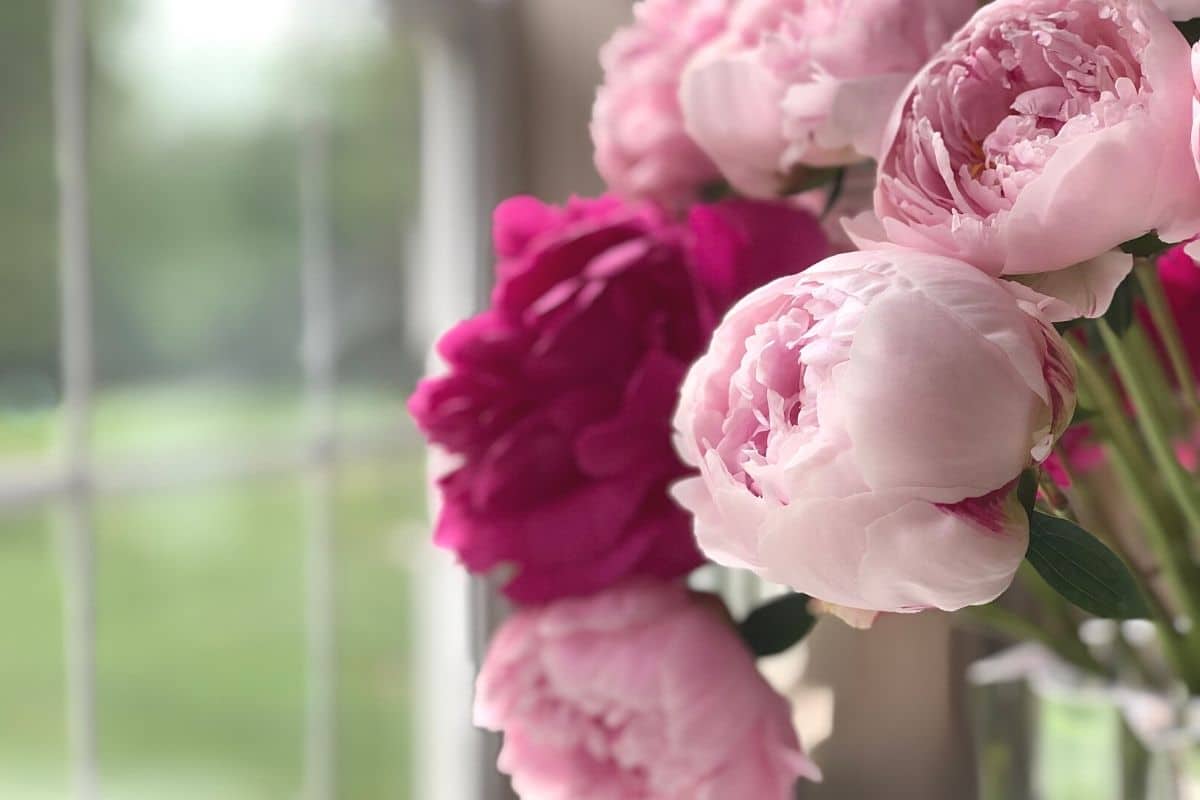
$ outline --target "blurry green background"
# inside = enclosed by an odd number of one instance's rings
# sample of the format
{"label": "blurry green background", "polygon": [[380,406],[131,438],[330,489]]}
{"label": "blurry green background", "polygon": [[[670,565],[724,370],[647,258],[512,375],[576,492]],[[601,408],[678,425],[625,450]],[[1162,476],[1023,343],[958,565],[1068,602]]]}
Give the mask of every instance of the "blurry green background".
{"label": "blurry green background", "polygon": [[[416,76],[411,52],[378,3],[344,0],[302,54],[292,44],[297,25],[293,0],[92,0],[90,26],[93,265],[98,390],[94,416],[96,464],[187,460],[190,454],[292,447],[304,430],[299,348],[301,321],[296,109],[300,98],[323,100],[330,123],[329,175],[338,334],[339,424],[345,432],[387,431],[412,445],[391,456],[340,468],[336,490],[339,798],[406,797],[410,711],[405,644],[412,545],[424,534],[417,436],[407,429],[402,403],[419,363],[419,347],[406,341],[405,272],[416,192]],[[282,799],[298,795],[303,768],[305,499],[300,475],[105,497],[97,501],[99,721],[102,777],[107,798]],[[0,5],[0,327],[0,476],[16,476],[58,456],[59,420],[56,209],[51,110],[50,2],[7,0]],[[0,510],[0,799],[63,798],[67,789],[61,574],[56,535],[57,510],[52,505]]]}

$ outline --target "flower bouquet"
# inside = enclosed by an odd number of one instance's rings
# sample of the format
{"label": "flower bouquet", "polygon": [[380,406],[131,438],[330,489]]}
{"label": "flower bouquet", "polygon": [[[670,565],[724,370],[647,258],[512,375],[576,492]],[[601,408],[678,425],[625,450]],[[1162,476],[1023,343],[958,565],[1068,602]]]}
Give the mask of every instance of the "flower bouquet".
{"label": "flower bouquet", "polygon": [[[477,682],[476,723],[505,734],[498,765],[524,799],[791,798],[797,780],[821,778],[795,733],[786,701],[761,678],[753,658],[791,648],[825,615],[866,630],[878,616],[939,609],[1040,647],[1093,683],[1187,701],[1200,691],[1200,481],[1200,411],[1194,367],[1200,351],[1200,271],[1185,245],[1200,233],[1200,118],[1190,42],[1200,35],[1200,3],[1136,0],[792,0],[644,0],[605,47],[591,130],[597,166],[612,194],[553,205],[523,196],[501,203],[494,216],[496,279],[489,307],[439,340],[440,371],[420,383],[408,407],[436,451],[437,541],[473,572],[493,574],[517,609],[495,636]],[[685,579],[705,562],[750,572],[788,592],[742,619]],[[1133,619],[1155,631],[1131,644],[1119,624]]]}

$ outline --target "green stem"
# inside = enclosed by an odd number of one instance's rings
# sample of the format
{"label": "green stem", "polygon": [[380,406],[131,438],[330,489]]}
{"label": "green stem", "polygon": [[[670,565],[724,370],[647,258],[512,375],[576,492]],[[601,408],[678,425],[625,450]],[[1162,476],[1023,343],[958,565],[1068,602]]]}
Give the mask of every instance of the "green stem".
{"label": "green stem", "polygon": [[[1110,526],[1105,514],[1098,513],[1099,508],[1096,497],[1086,483],[1077,478],[1073,478],[1071,490],[1081,508],[1091,510],[1091,515],[1084,521],[1084,527],[1099,538],[1119,555],[1131,568],[1140,580],[1148,598],[1158,607],[1165,610],[1169,607],[1169,599],[1160,595],[1158,581],[1161,568],[1155,561],[1148,565],[1143,562],[1143,557],[1136,557],[1119,531]],[[1061,459],[1066,460],[1066,455],[1059,454]]]}
{"label": "green stem", "polygon": [[1132,398],[1137,410],[1136,419],[1155,463],[1165,480],[1169,490],[1185,516],[1193,536],[1200,535],[1200,496],[1196,492],[1190,475],[1178,462],[1167,431],[1159,415],[1155,413],[1154,401],[1145,382],[1139,379],[1139,370],[1120,338],[1104,319],[1099,319],[1096,325],[1126,390]]}
{"label": "green stem", "polygon": [[1107,677],[1107,672],[1095,659],[1078,638],[1057,636],[1052,632],[1018,614],[992,603],[987,605],[966,608],[967,617],[978,624],[1006,638],[1016,641],[1037,641],[1066,661],[1091,674]]}
{"label": "green stem", "polygon": [[1150,773],[1151,757],[1139,738],[1131,729],[1124,715],[1120,715],[1119,746],[1121,773],[1121,791],[1120,796],[1122,800],[1141,800],[1146,797]]}
{"label": "green stem", "polygon": [[[1191,620],[1200,622],[1200,575],[1191,560],[1186,541],[1172,536],[1162,517],[1163,511],[1155,501],[1153,490],[1145,479],[1152,472],[1135,431],[1124,414],[1119,397],[1090,355],[1077,343],[1068,339],[1078,370],[1080,384],[1094,403],[1104,422],[1108,435],[1106,450],[1130,498],[1156,560],[1163,570],[1178,605]],[[1182,637],[1175,628],[1173,613],[1158,600],[1152,586],[1145,586],[1144,592],[1151,605],[1164,651],[1176,672],[1194,693],[1200,690],[1200,637]]]}
{"label": "green stem", "polygon": [[1135,431],[1123,412],[1121,400],[1109,383],[1104,372],[1084,347],[1069,337],[1067,342],[1076,362],[1081,392],[1085,393],[1099,415],[1111,443],[1132,466],[1138,468],[1138,475],[1150,474],[1151,469],[1150,462],[1145,456]]}
{"label": "green stem", "polygon": [[1146,331],[1141,324],[1135,323],[1123,334],[1122,341],[1131,359],[1132,366],[1137,370],[1137,376],[1147,390],[1147,395],[1154,404],[1154,410],[1166,428],[1172,434],[1188,430],[1190,426],[1185,423],[1183,411],[1178,395],[1173,387],[1170,376],[1163,367],[1161,359]]}
{"label": "green stem", "polygon": [[1139,259],[1135,269],[1135,274],[1143,293],[1150,316],[1167,352],[1168,358],[1191,418],[1195,420],[1200,408],[1196,380],[1177,324],[1170,310],[1166,295],[1158,275],[1157,265],[1149,259]]}
{"label": "green stem", "polygon": [[1050,628],[1049,633],[1059,640],[1065,642],[1071,642],[1070,647],[1078,653],[1086,655],[1089,660],[1093,657],[1079,638],[1079,624],[1073,615],[1071,605],[1037,573],[1028,561],[1021,564],[1017,574],[1017,579],[1036,599],[1048,616],[1047,624]]}
{"label": "green stem", "polygon": [[1078,522],[1070,505],[1069,500],[1063,492],[1045,472],[1039,469],[1037,473],[1037,483],[1046,503],[1054,514],[1074,522]]}

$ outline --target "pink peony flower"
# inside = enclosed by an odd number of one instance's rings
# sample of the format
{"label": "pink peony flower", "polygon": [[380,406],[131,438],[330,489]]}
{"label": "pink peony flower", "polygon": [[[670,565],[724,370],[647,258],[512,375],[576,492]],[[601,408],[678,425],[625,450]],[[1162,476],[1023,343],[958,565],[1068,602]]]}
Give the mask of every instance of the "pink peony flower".
{"label": "pink peony flower", "polygon": [[783,192],[796,168],[842,165],[877,156],[889,112],[910,78],[974,11],[976,0],[743,0],[732,14],[728,32],[696,56],[685,71],[679,92],[687,132],[713,160],[733,186],[750,196],[773,197]]}
{"label": "pink peony flower", "polygon": [[[1179,241],[1200,230],[1200,182],[1187,148],[1192,93],[1186,42],[1159,8],[1146,0],[998,0],[981,8],[913,81],[889,122],[875,197],[875,220],[857,219],[852,227],[863,246],[878,238],[929,252],[955,256],[996,276],[1053,272],[1094,259],[1120,244],[1154,229],[1166,241]],[[1107,295],[1128,270],[1128,257],[1124,269],[1072,269],[1041,290],[1045,293]]]}
{"label": "pink peony flower", "polygon": [[951,610],[992,600],[1008,586],[1027,549],[1027,522],[1014,491],[1021,470],[1046,457],[1074,410],[1074,370],[1062,340],[1050,325],[1026,312],[999,282],[953,259],[911,251],[882,250],[837,254],[799,275],[782,278],[751,293],[731,310],[687,378],[675,420],[678,450],[701,474],[675,486],[676,498],[695,515],[696,536],[704,553],[718,563],[745,568],[833,605],[871,611]]}
{"label": "pink peony flower", "polygon": [[700,354],[722,313],[742,294],[783,273],[804,268],[824,255],[826,245],[815,218],[781,205],[736,200],[694,209],[687,223],[675,223],[651,207],[626,205],[613,198],[575,200],[560,208],[520,196],[498,206],[493,234],[500,259],[491,307],[448,332],[437,345],[448,371],[421,382],[409,402],[410,411],[427,437],[456,461],[437,481],[443,501],[436,521],[435,542],[456,552],[466,567],[479,573],[501,567],[516,571],[505,592],[519,602],[540,602],[566,595],[592,593],[631,573],[674,578],[702,562],[690,534],[690,519],[668,496],[668,485],[688,472],[672,449],[670,419],[687,366]]}
{"label": "pink peony flower", "polygon": [[599,52],[605,79],[597,94],[591,125],[596,168],[612,190],[629,198],[652,200],[678,211],[697,198],[703,185],[721,177],[715,166],[685,133],[677,95],[680,76],[691,55],[723,31],[733,0],[643,0],[634,7],[635,23],[616,32]]}
{"label": "pink peony flower", "polygon": [[802,753],[786,701],[766,684],[716,598],[689,593],[682,585],[646,581],[626,584],[591,597],[567,600],[517,613],[496,633],[478,679],[474,721],[482,727],[505,732],[498,768],[511,776],[517,793],[526,800],[789,800],[798,776],[819,780],[819,769]]}

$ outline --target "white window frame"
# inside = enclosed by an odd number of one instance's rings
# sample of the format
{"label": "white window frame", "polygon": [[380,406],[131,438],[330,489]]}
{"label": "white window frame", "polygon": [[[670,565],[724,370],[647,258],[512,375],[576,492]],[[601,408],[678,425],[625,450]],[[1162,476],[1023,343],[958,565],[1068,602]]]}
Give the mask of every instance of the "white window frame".
{"label": "white window frame", "polygon": [[[513,116],[517,85],[513,6],[504,0],[427,0],[424,5],[399,0],[409,11],[406,24],[417,26],[422,80],[422,136],[420,246],[409,276],[413,283],[407,295],[423,308],[410,308],[408,317],[420,327],[413,338],[431,347],[437,336],[487,303],[493,265],[490,241],[491,211],[502,198],[512,193],[520,180],[518,137]],[[418,699],[414,797],[431,800],[509,800],[514,797],[506,779],[495,770],[500,737],[474,729],[470,721],[474,680],[490,637],[507,612],[507,606],[487,579],[469,577],[450,556],[426,542],[416,590],[416,634],[412,643],[415,693]]]}

